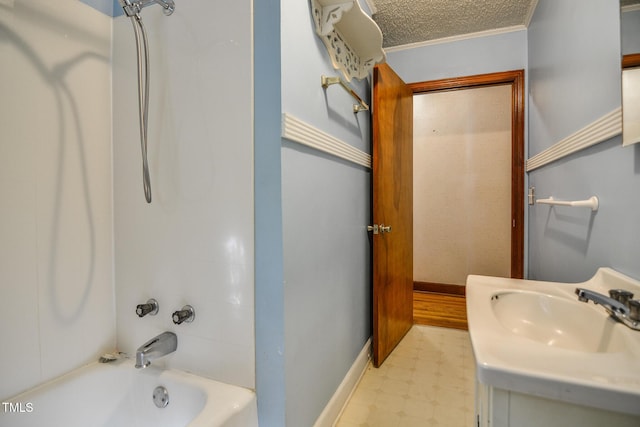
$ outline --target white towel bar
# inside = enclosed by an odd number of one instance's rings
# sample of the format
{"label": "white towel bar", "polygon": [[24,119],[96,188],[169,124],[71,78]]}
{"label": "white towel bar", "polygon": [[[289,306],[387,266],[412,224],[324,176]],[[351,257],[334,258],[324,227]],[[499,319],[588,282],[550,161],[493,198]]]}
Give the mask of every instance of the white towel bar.
{"label": "white towel bar", "polygon": [[561,206],[580,207],[586,207],[591,208],[592,211],[597,211],[599,206],[599,202],[597,196],[593,196],[588,199],[576,201],[565,201],[557,200],[552,197],[545,199],[537,199],[536,203],[540,204],[557,205]]}

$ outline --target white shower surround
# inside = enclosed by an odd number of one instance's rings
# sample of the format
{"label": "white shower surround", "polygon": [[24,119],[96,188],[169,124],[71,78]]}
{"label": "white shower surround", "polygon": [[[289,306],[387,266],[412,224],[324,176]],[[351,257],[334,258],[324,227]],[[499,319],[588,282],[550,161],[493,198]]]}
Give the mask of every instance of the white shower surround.
{"label": "white shower surround", "polygon": [[111,18],[75,0],[17,0],[0,3],[0,67],[2,74],[0,85],[0,128],[3,132],[0,147],[0,307],[6,322],[0,333],[0,401],[6,398],[96,359],[101,353],[115,345],[115,321],[113,293],[111,126],[111,46],[110,42]]}
{"label": "white shower surround", "polygon": [[[255,385],[253,182],[251,1],[224,3],[196,0],[177,3],[175,13],[167,18],[160,7],[147,7],[142,14],[149,36],[151,64],[149,126],[149,161],[154,200],[150,206],[145,202],[142,189],[138,122],[135,42],[130,21],[122,16],[114,19],[113,41],[114,170],[115,268],[118,349],[131,353],[141,344],[165,329],[178,334],[179,346],[167,365],[221,381],[251,388]],[[195,322],[177,326],[172,323],[171,313],[186,304],[192,305],[196,312]],[[158,315],[139,319],[135,314],[135,306],[149,298],[156,298],[161,306]]]}

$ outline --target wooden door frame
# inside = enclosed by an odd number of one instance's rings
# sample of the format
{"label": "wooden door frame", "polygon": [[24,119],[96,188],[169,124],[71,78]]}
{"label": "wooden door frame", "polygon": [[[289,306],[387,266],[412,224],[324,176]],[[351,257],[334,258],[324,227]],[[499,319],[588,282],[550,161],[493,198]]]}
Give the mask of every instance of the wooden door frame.
{"label": "wooden door frame", "polygon": [[511,278],[523,278],[524,262],[524,163],[525,91],[524,70],[509,71],[413,83],[408,84],[415,95],[424,93],[459,90],[507,84],[511,84],[512,92],[512,140],[511,145],[512,151],[511,208],[512,227],[511,236]]}
{"label": "wooden door frame", "polygon": [[640,53],[636,53],[632,54],[628,54],[623,56],[622,59],[622,67],[623,69],[627,68],[631,68],[640,66]]}

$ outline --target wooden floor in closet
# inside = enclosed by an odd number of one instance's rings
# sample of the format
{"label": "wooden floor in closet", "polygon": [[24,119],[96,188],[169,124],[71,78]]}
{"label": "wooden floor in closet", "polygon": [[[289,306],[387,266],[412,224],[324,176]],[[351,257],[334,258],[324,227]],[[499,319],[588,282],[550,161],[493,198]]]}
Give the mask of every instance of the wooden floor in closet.
{"label": "wooden floor in closet", "polygon": [[466,311],[466,300],[464,295],[456,295],[414,291],[413,294],[413,312],[415,324],[426,325],[468,330]]}

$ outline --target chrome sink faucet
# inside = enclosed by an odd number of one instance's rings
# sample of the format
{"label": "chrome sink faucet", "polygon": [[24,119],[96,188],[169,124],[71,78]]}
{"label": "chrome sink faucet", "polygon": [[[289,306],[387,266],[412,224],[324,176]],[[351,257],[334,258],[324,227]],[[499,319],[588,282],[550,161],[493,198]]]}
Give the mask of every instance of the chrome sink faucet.
{"label": "chrome sink faucet", "polygon": [[634,330],[640,330],[640,301],[630,299],[634,296],[631,292],[617,289],[613,289],[609,291],[610,297],[597,292],[582,288],[576,288],[575,292],[579,301],[584,302],[592,301],[596,304],[602,305],[609,314],[614,318]]}
{"label": "chrome sink faucet", "polygon": [[175,333],[169,332],[164,332],[151,339],[137,349],[136,354],[136,361],[135,368],[144,368],[150,365],[151,361],[173,352],[177,349],[177,337]]}

